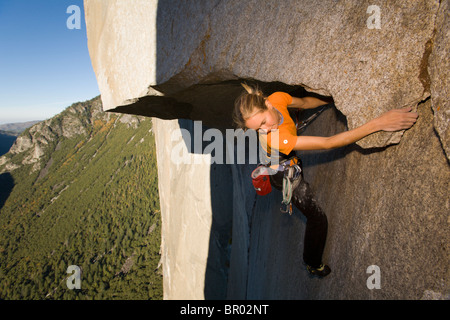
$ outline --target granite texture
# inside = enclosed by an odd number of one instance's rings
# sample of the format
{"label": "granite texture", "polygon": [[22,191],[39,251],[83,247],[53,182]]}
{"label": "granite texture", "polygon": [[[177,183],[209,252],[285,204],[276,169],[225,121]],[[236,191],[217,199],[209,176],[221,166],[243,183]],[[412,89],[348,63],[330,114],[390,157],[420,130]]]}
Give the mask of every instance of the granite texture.
{"label": "granite texture", "polygon": [[[165,299],[449,299],[448,259],[449,189],[450,174],[448,157],[449,89],[449,0],[379,1],[370,1],[226,0],[152,1],[84,0],[89,50],[105,110],[154,117],[162,220],[162,255]],[[223,130],[231,127],[231,114],[234,99],[242,90],[239,83],[244,80],[258,82],[267,94],[279,89],[290,92],[301,86],[312,92],[333,97],[335,104],[314,121],[305,134],[327,136],[359,126],[390,109],[410,106],[420,114],[415,126],[404,132],[374,134],[349,147],[326,152],[302,153],[305,176],[329,218],[329,233],[324,259],[334,271],[323,280],[309,278],[301,261],[305,220],[297,209],[292,217],[279,213],[281,194],[275,191],[265,197],[256,196],[249,177],[255,164],[210,164],[211,155],[194,152],[188,140],[174,139],[184,133],[195,134],[195,120],[203,121],[202,134],[209,126]],[[381,289],[369,289],[367,267],[377,265],[381,271]],[[174,163],[171,159],[173,149],[184,151],[195,164]],[[237,151],[233,144],[222,147]]]}

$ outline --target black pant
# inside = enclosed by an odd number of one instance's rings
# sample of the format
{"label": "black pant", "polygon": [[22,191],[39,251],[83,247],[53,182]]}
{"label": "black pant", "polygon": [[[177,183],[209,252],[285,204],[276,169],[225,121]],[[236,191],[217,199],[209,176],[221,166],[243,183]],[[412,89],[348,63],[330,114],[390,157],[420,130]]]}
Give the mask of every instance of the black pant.
{"label": "black pant", "polygon": [[[328,224],[326,215],[320,207],[317,202],[308,183],[303,178],[303,173],[299,185],[293,190],[292,197],[292,202],[303,214],[307,218],[306,229],[304,239],[304,246],[303,259],[306,264],[313,267],[319,267],[322,262],[322,257],[326,241]],[[276,174],[270,176],[270,181],[273,187],[279,190],[282,190],[283,172],[277,172]]]}

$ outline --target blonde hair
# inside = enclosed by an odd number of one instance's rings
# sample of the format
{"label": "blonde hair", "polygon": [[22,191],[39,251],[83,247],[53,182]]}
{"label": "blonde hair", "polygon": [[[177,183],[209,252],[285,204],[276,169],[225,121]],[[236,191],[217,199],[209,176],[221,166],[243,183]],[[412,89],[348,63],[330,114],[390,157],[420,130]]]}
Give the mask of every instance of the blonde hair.
{"label": "blonde hair", "polygon": [[257,87],[251,87],[245,83],[241,83],[241,84],[245,90],[235,101],[233,116],[233,120],[235,124],[239,128],[246,130],[247,128],[245,122],[252,116],[257,113],[266,111],[268,109],[265,103],[266,98],[261,90]]}

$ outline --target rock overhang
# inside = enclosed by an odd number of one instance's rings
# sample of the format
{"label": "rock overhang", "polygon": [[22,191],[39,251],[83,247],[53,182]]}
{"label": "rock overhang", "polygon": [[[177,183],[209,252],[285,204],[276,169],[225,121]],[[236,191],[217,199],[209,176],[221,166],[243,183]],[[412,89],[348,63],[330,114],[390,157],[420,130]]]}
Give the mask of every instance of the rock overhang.
{"label": "rock overhang", "polygon": [[[241,92],[240,81],[251,79],[266,85],[269,89],[302,86],[309,91],[333,97],[336,106],[347,118],[349,130],[358,126],[391,109],[410,106],[415,110],[421,101],[431,97],[435,113],[435,128],[441,139],[444,150],[448,150],[448,97],[445,86],[448,70],[448,21],[448,1],[409,1],[405,3],[379,2],[375,9],[367,1],[319,1],[199,1],[134,1],[133,5],[124,5],[117,1],[85,0],[89,48],[100,89],[105,110],[151,116],[166,119],[186,118],[196,120],[204,120],[205,124],[216,127],[229,127],[234,98]],[[383,133],[373,134],[357,143],[363,148],[382,147],[399,142],[403,132]]]}

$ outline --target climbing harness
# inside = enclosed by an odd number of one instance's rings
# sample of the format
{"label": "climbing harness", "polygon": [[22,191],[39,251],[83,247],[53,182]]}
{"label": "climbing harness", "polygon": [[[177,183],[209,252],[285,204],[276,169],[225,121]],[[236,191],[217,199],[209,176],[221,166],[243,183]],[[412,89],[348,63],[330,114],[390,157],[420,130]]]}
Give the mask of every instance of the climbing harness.
{"label": "climbing harness", "polygon": [[251,173],[252,183],[255,190],[258,195],[266,195],[272,191],[270,180],[270,175],[278,171],[283,172],[282,195],[283,197],[280,210],[284,213],[288,213],[291,215],[293,210],[292,201],[293,190],[297,187],[301,180],[301,173],[302,171],[300,166],[298,157],[295,156],[282,161],[279,164],[270,166],[261,164]]}

